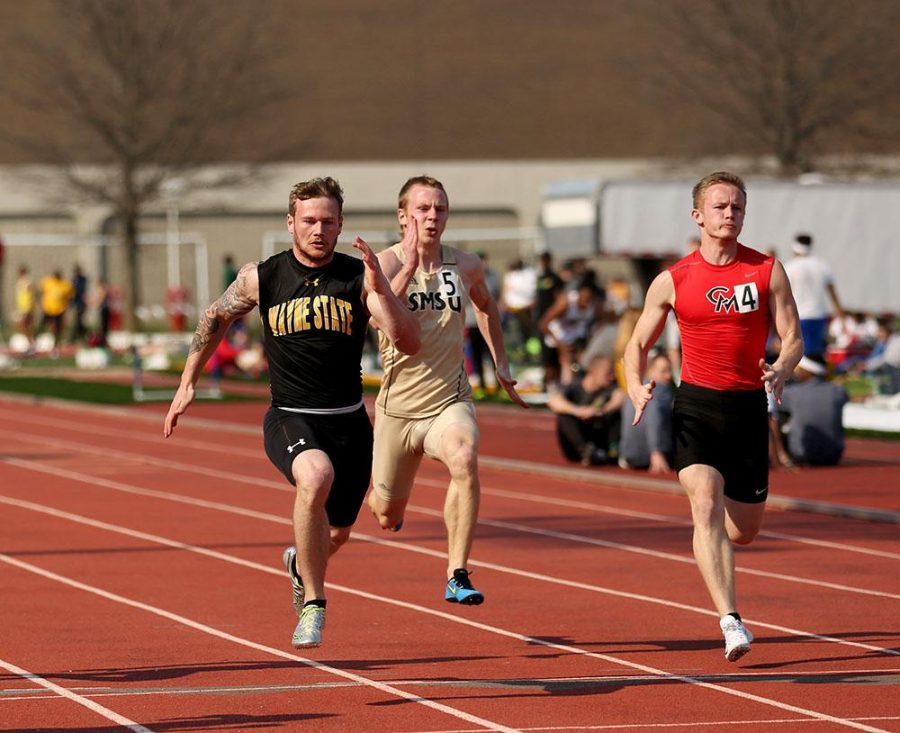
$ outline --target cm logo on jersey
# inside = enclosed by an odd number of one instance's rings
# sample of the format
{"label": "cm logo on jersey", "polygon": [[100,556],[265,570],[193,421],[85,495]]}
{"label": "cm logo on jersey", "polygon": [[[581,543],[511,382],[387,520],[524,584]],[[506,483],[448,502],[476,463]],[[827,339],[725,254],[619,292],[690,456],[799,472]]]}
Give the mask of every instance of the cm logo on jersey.
{"label": "cm logo on jersey", "polygon": [[756,283],[750,282],[736,285],[732,288],[725,286],[713,286],[706,294],[707,300],[714,305],[715,313],[727,313],[733,311],[744,313],[755,311],[759,309],[759,296]]}

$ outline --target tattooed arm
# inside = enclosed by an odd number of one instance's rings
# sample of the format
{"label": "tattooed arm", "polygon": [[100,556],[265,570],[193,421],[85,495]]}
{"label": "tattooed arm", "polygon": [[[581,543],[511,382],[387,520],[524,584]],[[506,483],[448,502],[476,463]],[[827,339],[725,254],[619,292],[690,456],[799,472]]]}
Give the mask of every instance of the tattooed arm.
{"label": "tattooed arm", "polygon": [[174,397],[165,420],[164,429],[164,437],[169,437],[172,433],[180,415],[184,413],[195,397],[195,387],[205,363],[213,353],[233,321],[250,312],[259,302],[259,285],[257,263],[243,265],[235,280],[218,299],[209,306],[201,316],[191,344],[179,387]]}

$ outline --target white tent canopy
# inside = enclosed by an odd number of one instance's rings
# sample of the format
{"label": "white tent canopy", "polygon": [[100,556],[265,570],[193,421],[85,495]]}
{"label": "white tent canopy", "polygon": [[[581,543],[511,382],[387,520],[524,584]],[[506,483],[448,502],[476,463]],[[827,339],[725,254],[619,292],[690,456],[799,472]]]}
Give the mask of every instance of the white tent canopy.
{"label": "white tent canopy", "polygon": [[[813,236],[813,252],[828,261],[835,275],[836,287],[846,309],[874,312],[900,312],[900,182],[808,184],[752,180],[747,182],[748,202],[742,242],[759,250],[775,249],[781,260],[791,257],[790,246],[796,234],[802,232]],[[602,253],[665,256],[684,252],[686,240],[698,231],[690,216],[692,181],[619,181],[606,183],[599,188],[599,248]]]}

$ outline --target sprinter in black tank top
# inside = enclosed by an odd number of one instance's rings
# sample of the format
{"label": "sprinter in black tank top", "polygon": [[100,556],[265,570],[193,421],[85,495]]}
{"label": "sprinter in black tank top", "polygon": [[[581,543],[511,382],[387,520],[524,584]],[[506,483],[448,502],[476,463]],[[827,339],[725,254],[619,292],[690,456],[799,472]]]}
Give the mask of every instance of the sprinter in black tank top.
{"label": "sprinter in black tank top", "polygon": [[320,268],[307,267],[298,261],[291,251],[284,251],[259,264],[259,305],[263,326],[265,352],[268,356],[273,406],[290,408],[337,409],[359,404],[362,398],[361,357],[369,317],[361,300],[364,272],[362,260],[336,252],[331,262]]}
{"label": "sprinter in black tank top", "polygon": [[[325,573],[328,557],[347,541],[371,478],[372,428],[362,401],[361,358],[366,328],[370,318],[404,353],[414,353],[420,347],[417,321],[392,292],[372,250],[358,236],[353,245],[363,255],[361,260],[334,251],[342,225],[342,190],[331,177],[298,183],[290,193],[287,225],[293,239],[293,247],[260,263],[244,264],[234,282],[201,316],[179,386],[165,420],[164,437],[168,437],[195,396],[195,386],[204,365],[233,321],[259,306],[270,373],[272,404],[264,420],[264,439],[267,455],[297,489],[293,513],[294,543],[283,552],[283,561],[291,579],[294,608],[300,617],[291,641],[296,648],[319,646],[325,622]],[[412,257],[418,257],[414,232],[406,242]]]}

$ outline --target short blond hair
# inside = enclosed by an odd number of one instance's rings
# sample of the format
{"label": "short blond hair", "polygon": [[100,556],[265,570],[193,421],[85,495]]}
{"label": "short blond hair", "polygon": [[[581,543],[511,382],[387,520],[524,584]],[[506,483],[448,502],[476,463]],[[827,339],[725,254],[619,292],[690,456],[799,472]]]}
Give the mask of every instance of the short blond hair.
{"label": "short blond hair", "polygon": [[701,179],[694,187],[692,193],[692,198],[693,208],[700,209],[706,192],[711,186],[718,184],[726,184],[733,185],[741,191],[746,202],[746,187],[742,178],[735,174],[725,171],[719,171],[710,174]]}
{"label": "short blond hair", "polygon": [[437,189],[443,192],[448,201],[447,193],[443,185],[438,179],[425,175],[420,175],[408,179],[403,185],[400,190],[398,200],[398,209],[405,209],[408,202],[409,192],[413,186],[420,185]]}

